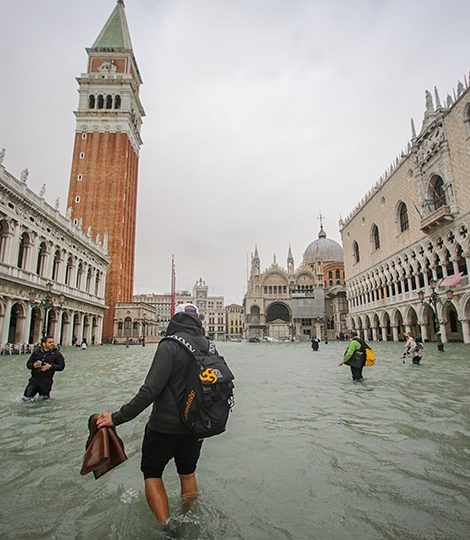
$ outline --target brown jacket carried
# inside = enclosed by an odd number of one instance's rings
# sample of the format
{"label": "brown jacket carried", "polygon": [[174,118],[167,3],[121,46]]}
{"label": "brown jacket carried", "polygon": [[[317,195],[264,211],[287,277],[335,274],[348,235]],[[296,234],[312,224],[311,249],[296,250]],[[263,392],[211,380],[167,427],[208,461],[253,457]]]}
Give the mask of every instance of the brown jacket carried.
{"label": "brown jacket carried", "polygon": [[99,429],[96,424],[97,415],[93,414],[88,418],[89,436],[85,446],[86,450],[80,474],[83,475],[93,472],[95,479],[97,479],[113,468],[125,461],[127,458],[125,451],[123,442],[117,434],[115,427],[104,427]]}

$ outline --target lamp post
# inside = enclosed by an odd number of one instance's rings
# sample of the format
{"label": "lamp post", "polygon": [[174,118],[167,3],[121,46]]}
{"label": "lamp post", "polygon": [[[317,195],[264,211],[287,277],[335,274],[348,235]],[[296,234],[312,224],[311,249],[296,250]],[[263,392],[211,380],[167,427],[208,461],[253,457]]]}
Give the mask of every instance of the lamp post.
{"label": "lamp post", "polygon": [[46,337],[47,331],[47,327],[48,315],[50,310],[56,307],[62,307],[65,301],[65,298],[63,294],[60,294],[57,299],[57,305],[54,301],[54,297],[51,295],[52,291],[53,283],[49,281],[46,284],[46,293],[44,297],[39,301],[35,303],[36,294],[33,292],[30,293],[30,298],[33,308],[38,308],[44,310],[44,315],[42,329],[42,337]]}
{"label": "lamp post", "polygon": [[435,332],[437,336],[437,348],[439,352],[444,352],[444,345],[442,341],[440,329],[440,323],[438,317],[437,307],[439,303],[444,305],[448,302],[453,298],[453,292],[450,288],[446,292],[446,299],[443,303],[439,295],[436,291],[437,285],[437,280],[431,280],[430,283],[431,292],[428,298],[426,299],[424,290],[418,291],[418,297],[422,304],[422,305],[431,307],[433,311],[434,315],[434,326]]}

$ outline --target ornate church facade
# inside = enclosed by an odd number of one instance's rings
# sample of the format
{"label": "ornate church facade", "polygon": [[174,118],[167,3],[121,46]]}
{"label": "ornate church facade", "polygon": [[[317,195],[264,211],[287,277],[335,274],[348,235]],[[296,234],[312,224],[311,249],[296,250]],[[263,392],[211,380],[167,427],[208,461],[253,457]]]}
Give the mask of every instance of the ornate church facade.
{"label": "ornate church facade", "polygon": [[272,265],[261,272],[261,263],[257,247],[251,257],[251,269],[247,285],[247,290],[244,301],[246,335],[247,339],[308,340],[315,336],[321,339],[334,339],[346,330],[346,320],[345,301],[338,301],[345,298],[343,258],[342,248],[335,240],[328,239],[322,225],[318,238],[309,245],[305,251],[301,265],[295,269],[293,254],[289,246],[286,268],[282,268],[277,262],[275,256]]}
{"label": "ornate church facade", "polygon": [[358,330],[365,338],[398,341],[405,330],[421,336],[426,340],[459,341],[470,343],[470,289],[468,273],[470,264],[470,87],[466,79],[464,84],[459,82],[453,97],[449,95],[443,104],[436,89],[433,96],[426,91],[426,108],[421,128],[418,134],[412,120],[412,138],[406,149],[346,219],[340,223],[343,243],[349,313],[348,325]]}

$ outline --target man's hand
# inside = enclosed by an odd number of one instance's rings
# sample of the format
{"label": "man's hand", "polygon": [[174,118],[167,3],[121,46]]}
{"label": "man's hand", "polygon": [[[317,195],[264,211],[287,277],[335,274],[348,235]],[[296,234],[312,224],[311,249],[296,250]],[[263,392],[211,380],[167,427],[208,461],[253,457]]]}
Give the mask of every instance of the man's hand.
{"label": "man's hand", "polygon": [[98,428],[107,427],[111,427],[114,425],[112,419],[111,413],[106,411],[99,413],[96,421]]}
{"label": "man's hand", "polygon": [[37,369],[40,369],[42,366],[42,362],[39,360],[38,360],[34,362],[33,367]]}
{"label": "man's hand", "polygon": [[47,363],[46,363],[41,366],[40,371],[43,372],[47,371],[52,368],[52,365]]}

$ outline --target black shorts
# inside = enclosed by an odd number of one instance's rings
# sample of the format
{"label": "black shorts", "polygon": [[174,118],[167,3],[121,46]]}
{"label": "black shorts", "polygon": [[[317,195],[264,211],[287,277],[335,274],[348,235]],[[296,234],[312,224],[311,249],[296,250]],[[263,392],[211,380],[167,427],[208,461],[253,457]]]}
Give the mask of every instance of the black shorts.
{"label": "black shorts", "polygon": [[185,475],[194,473],[200,453],[203,440],[188,434],[168,434],[156,432],[151,430],[146,427],[142,448],[141,469],[145,479],[150,478],[161,478],[165,467],[170,460],[174,458],[178,474]]}

